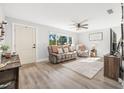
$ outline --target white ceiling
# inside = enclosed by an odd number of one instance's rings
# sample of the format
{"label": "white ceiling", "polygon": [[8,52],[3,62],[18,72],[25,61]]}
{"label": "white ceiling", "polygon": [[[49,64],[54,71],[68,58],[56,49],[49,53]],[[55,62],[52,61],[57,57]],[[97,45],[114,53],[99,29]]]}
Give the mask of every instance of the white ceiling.
{"label": "white ceiling", "polygon": [[[51,26],[58,28],[64,29],[66,30],[73,31],[75,30],[70,27],[70,24],[72,24],[72,20],[82,20],[86,19],[90,20],[87,22],[89,25],[89,29],[87,30],[93,30],[97,29],[106,28],[114,26],[118,26],[120,25],[121,17],[121,8],[120,3],[72,3],[74,4],[68,3],[51,3],[53,4],[48,3],[44,4],[46,3],[24,4],[25,3],[19,4],[13,4],[7,3],[9,4],[3,4],[4,11],[6,16],[15,18],[29,21],[41,24],[43,24]],[[106,11],[109,9],[113,9],[114,13],[112,15],[108,15]]]}

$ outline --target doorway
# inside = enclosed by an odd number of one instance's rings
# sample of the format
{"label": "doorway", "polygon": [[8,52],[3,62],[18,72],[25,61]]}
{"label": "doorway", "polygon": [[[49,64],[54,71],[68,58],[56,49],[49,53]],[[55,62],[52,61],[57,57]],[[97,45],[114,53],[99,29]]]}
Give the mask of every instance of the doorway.
{"label": "doorway", "polygon": [[14,24],[14,46],[15,50],[19,55],[21,63],[22,64],[26,64],[36,62],[36,29],[33,27],[22,25],[18,24]]}

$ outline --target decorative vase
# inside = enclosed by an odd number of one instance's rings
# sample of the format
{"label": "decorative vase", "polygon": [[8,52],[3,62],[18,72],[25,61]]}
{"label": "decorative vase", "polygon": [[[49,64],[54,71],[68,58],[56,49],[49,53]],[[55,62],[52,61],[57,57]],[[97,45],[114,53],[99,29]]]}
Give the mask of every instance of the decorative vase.
{"label": "decorative vase", "polygon": [[7,52],[8,51],[3,51],[2,54],[3,58]]}
{"label": "decorative vase", "polygon": [[11,58],[11,53],[5,53],[5,57],[8,59],[9,58]]}

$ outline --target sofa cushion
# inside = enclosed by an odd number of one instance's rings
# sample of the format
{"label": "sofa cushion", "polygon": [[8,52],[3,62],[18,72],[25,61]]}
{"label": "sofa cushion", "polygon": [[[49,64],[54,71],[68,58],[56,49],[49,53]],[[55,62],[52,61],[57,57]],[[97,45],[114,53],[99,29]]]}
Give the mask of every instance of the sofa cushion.
{"label": "sofa cushion", "polygon": [[65,58],[65,55],[63,54],[57,54],[57,59],[60,59],[58,60],[63,59]]}
{"label": "sofa cushion", "polygon": [[54,53],[58,53],[58,46],[54,45],[50,46],[52,47],[52,52]]}
{"label": "sofa cushion", "polygon": [[62,59],[62,55],[60,54],[58,54],[57,57],[57,59],[60,59],[58,60]]}
{"label": "sofa cushion", "polygon": [[66,59],[70,57],[69,56],[68,53],[64,53]]}
{"label": "sofa cushion", "polygon": [[77,53],[75,51],[72,55],[72,59],[73,58],[77,57]]}
{"label": "sofa cushion", "polygon": [[75,51],[75,50],[74,46],[69,46],[69,52],[71,52]]}
{"label": "sofa cushion", "polygon": [[58,47],[58,53],[61,54],[63,53],[63,49],[60,47]]}
{"label": "sofa cushion", "polygon": [[70,52],[69,51],[69,50],[66,46],[64,49],[63,47],[64,53]]}

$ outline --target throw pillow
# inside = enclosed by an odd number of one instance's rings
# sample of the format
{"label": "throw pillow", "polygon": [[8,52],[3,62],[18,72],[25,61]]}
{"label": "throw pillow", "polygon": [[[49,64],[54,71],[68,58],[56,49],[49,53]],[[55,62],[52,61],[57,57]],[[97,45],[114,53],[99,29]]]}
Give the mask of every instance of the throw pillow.
{"label": "throw pillow", "polygon": [[63,48],[63,49],[65,53],[69,52],[68,48]]}
{"label": "throw pillow", "polygon": [[79,49],[82,51],[83,51],[87,48],[83,45],[78,47],[80,48]]}
{"label": "throw pillow", "polygon": [[67,45],[63,45],[63,48],[68,48],[70,46]]}
{"label": "throw pillow", "polygon": [[73,52],[74,51],[74,47],[72,46],[70,46],[69,49],[70,52]]}
{"label": "throw pillow", "polygon": [[59,48],[55,45],[50,46],[52,47],[52,52],[54,53],[58,53],[58,49],[56,48]]}
{"label": "throw pillow", "polygon": [[58,52],[59,54],[63,53],[63,52],[62,48],[58,48]]}

